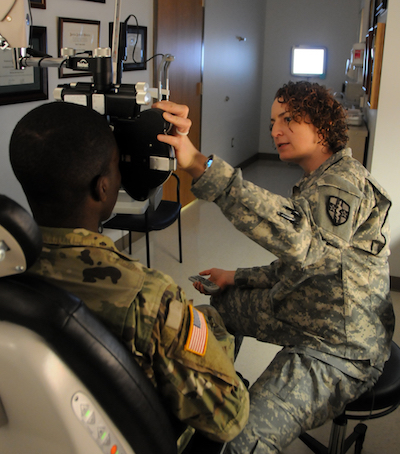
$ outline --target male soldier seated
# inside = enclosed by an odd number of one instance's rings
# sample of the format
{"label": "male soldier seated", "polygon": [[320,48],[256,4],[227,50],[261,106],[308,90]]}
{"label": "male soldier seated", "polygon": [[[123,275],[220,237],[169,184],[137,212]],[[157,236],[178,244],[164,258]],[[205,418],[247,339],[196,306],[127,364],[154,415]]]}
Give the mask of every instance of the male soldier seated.
{"label": "male soldier seated", "polygon": [[30,271],[78,296],[125,344],[178,418],[216,441],[230,441],[242,430],[248,419],[249,399],[247,390],[235,372],[233,364],[234,339],[228,334],[218,313],[211,306],[193,307],[187,300],[183,291],[170,277],[156,270],[149,269],[119,252],[111,239],[98,233],[99,225],[111,215],[120,187],[119,154],[113,133],[103,117],[90,109],[77,105],[57,102],[41,105],[22,118],[13,132],[10,143],[10,159],[15,174],[23,188],[35,219],[41,227],[44,244],[40,258]]}

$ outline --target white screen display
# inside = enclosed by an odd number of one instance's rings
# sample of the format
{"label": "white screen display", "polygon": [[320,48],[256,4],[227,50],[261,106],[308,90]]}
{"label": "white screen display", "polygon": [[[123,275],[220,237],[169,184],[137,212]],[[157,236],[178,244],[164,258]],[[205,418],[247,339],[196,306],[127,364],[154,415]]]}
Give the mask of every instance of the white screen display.
{"label": "white screen display", "polygon": [[326,50],[325,48],[299,47],[294,47],[292,50],[292,64],[291,71],[292,75],[305,76],[322,76],[325,74]]}

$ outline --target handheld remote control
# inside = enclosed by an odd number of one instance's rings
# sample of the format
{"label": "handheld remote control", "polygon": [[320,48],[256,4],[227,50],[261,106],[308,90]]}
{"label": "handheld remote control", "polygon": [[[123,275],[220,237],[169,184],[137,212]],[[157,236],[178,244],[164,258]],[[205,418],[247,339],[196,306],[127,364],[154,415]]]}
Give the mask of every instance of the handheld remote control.
{"label": "handheld remote control", "polygon": [[189,276],[189,280],[193,282],[200,282],[203,286],[205,291],[210,294],[214,294],[218,292],[221,288],[216,284],[207,279],[202,276],[199,275]]}

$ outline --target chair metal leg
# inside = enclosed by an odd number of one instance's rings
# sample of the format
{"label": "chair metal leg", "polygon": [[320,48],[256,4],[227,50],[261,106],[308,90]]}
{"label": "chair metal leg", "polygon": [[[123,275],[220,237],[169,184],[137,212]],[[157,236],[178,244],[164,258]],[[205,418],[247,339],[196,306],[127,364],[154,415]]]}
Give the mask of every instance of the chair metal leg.
{"label": "chair metal leg", "polygon": [[362,449],[365,438],[367,427],[364,423],[360,423],[355,426],[353,433],[345,440],[345,441],[343,453],[346,453],[350,448],[355,441],[355,454],[361,454]]}
{"label": "chair metal leg", "polygon": [[150,254],[149,237],[149,233],[150,232],[146,231],[146,247],[147,263],[147,267],[150,268]]}
{"label": "chair metal leg", "polygon": [[132,253],[132,241],[131,236],[131,232],[129,229],[129,234],[128,238],[129,242],[129,255],[133,254]]}
{"label": "chair metal leg", "polygon": [[304,433],[299,436],[299,438],[313,453],[318,454],[328,454],[328,448],[307,433]]}
{"label": "chair metal leg", "polygon": [[366,431],[367,433],[367,426],[364,424],[359,423],[354,429],[354,431],[357,431],[358,436],[356,440],[356,445],[354,450],[354,454],[361,454],[362,449],[364,444],[365,436]]}
{"label": "chair metal leg", "polygon": [[332,426],[328,448],[307,433],[303,433],[299,437],[303,443],[305,443],[315,454],[345,454],[355,443],[355,454],[361,454],[367,428],[365,424],[360,423],[356,425],[352,433],[346,439],[347,419],[345,415],[341,415],[332,421]]}
{"label": "chair metal leg", "polygon": [[347,418],[343,415],[338,416],[340,417],[335,418],[332,422],[332,426],[331,430],[328,450],[328,454],[342,454],[345,452],[344,449],[345,440],[347,425]]}
{"label": "chair metal leg", "polygon": [[342,454],[346,451],[343,451],[345,437],[347,425],[347,420],[344,415],[339,415],[341,416],[335,418],[332,422],[332,425],[328,448],[316,439],[307,433],[302,433],[299,438],[313,453],[318,454]]}
{"label": "chair metal leg", "polygon": [[178,229],[179,247],[179,262],[182,263],[182,248],[181,231],[181,217],[179,212],[178,221]]}
{"label": "chair metal leg", "polygon": [[148,219],[148,210],[146,210],[145,215],[145,222],[146,232],[145,230],[146,238],[146,247],[147,263],[147,267],[150,268],[150,247],[149,242],[150,244],[149,238]]}

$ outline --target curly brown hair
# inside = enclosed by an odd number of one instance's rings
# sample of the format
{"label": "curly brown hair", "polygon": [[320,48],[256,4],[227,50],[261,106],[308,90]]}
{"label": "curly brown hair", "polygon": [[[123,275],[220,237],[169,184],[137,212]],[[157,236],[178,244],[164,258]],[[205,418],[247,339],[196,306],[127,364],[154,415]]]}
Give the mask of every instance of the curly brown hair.
{"label": "curly brown hair", "polygon": [[316,128],[323,139],[323,145],[328,147],[332,152],[336,153],[345,147],[348,141],[346,115],[345,111],[341,104],[335,100],[330,91],[325,87],[318,84],[305,81],[287,83],[277,91],[275,98],[281,103],[287,104],[290,113],[294,121],[300,122],[307,117]]}

